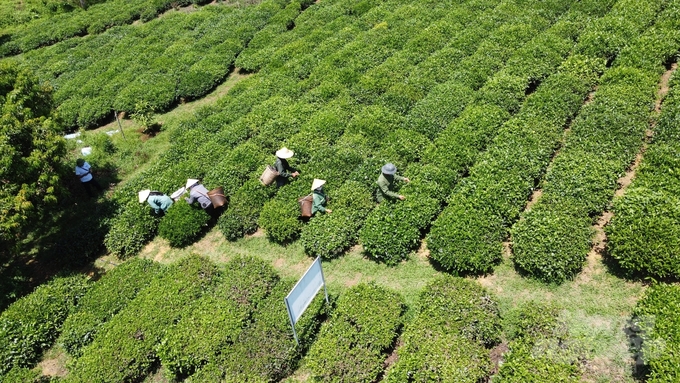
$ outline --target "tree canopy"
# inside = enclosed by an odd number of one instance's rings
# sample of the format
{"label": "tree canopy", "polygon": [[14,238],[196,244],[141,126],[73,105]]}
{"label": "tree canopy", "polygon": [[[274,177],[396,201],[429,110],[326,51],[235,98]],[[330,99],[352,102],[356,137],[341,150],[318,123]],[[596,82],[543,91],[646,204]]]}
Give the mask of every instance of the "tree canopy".
{"label": "tree canopy", "polygon": [[61,168],[66,151],[65,141],[61,136],[61,129],[54,115],[50,87],[40,83],[30,72],[10,62],[0,62],[0,137],[0,249],[7,249],[25,234],[27,227],[44,213],[46,207],[55,203],[61,191],[60,180]]}

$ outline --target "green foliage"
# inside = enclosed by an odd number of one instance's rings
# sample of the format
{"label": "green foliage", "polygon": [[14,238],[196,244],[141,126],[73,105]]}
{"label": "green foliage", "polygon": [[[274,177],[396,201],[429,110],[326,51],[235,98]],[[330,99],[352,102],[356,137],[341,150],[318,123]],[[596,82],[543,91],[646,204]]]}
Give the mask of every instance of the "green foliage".
{"label": "green foliage", "polygon": [[161,271],[160,265],[148,260],[135,258],[122,264],[107,273],[89,289],[87,293],[79,300],[77,310],[67,318],[63,325],[61,334],[58,341],[70,355],[77,357],[81,355],[81,349],[89,344],[95,339],[103,325],[132,301],[137,295],[141,291],[149,285],[154,277]]}
{"label": "green foliage", "polygon": [[212,292],[195,301],[188,304],[179,315],[180,320],[167,330],[163,339],[157,348],[158,355],[165,367],[176,376],[185,376],[191,374],[200,366],[213,358],[224,348],[234,343],[252,315],[256,312],[258,305],[264,302],[278,281],[278,277],[272,267],[258,258],[238,256],[228,262],[220,281]]}
{"label": "green foliage", "polygon": [[87,291],[89,284],[85,279],[79,276],[71,277],[58,277],[45,284],[38,287],[35,291],[11,304],[0,316],[0,369],[0,374],[6,373],[13,367],[29,367],[37,363],[43,351],[50,347],[59,334],[63,323],[78,301]]}
{"label": "green foliage", "polygon": [[509,350],[504,355],[504,360],[498,372],[493,378],[493,382],[571,382],[575,383],[581,381],[581,369],[582,361],[586,359],[585,351],[581,346],[576,338],[571,336],[566,326],[559,318],[560,308],[551,303],[530,301],[510,310],[505,319],[505,324]]}
{"label": "green foliage", "polygon": [[302,230],[300,241],[307,254],[314,257],[320,256],[324,259],[331,259],[338,256],[355,244],[358,237],[358,233],[365,218],[371,210],[375,206],[371,192],[368,188],[356,181],[348,181],[335,192],[330,192],[331,199],[328,206],[334,211],[330,214],[320,215],[311,220]]}
{"label": "green foliage", "polygon": [[159,223],[160,217],[154,214],[152,210],[147,205],[139,204],[136,200],[132,203],[129,203],[119,215],[112,219],[110,230],[104,240],[107,250],[121,259],[126,259],[137,254],[147,242],[155,236]]}
{"label": "green foliage", "polygon": [[646,381],[652,383],[669,383],[677,380],[680,376],[678,353],[680,342],[680,322],[676,314],[680,308],[680,286],[660,283],[654,285],[646,291],[645,295],[637,304],[633,313],[633,322],[643,340],[641,349],[642,359],[649,370]]}
{"label": "green foliage", "polygon": [[402,323],[401,315],[404,308],[403,300],[399,295],[374,284],[360,284],[350,289],[341,296],[331,317],[321,328],[319,336],[310,349],[307,359],[307,364],[315,381],[326,382],[374,382],[382,372],[384,359],[392,344]]}
{"label": "green foliage", "polygon": [[250,180],[243,185],[238,191],[230,197],[229,207],[220,217],[217,224],[220,230],[228,240],[235,240],[242,237],[246,234],[252,234],[258,229],[258,218],[263,205],[276,193],[276,187],[265,187],[257,180]]}
{"label": "green foliage", "polygon": [[291,280],[285,280],[278,283],[267,298],[258,307],[257,312],[253,314],[252,321],[239,335],[237,341],[223,348],[216,357],[185,381],[190,382],[218,381],[232,383],[251,381],[256,382],[278,381],[292,373],[296,367],[299,359],[311,343],[320,325],[321,319],[325,312],[323,295],[318,295],[312,302],[296,325],[296,329],[300,343],[299,347],[295,342],[286,310],[282,310],[282,301],[296,282]]}
{"label": "green foliage", "polygon": [[26,230],[39,219],[49,213],[50,209],[56,202],[62,191],[62,179],[66,171],[62,166],[66,151],[65,141],[60,135],[61,129],[52,115],[52,95],[51,88],[40,83],[29,70],[21,69],[12,63],[7,61],[0,63],[0,159],[0,177],[3,181],[0,186],[0,250],[3,256],[6,250],[16,245],[17,239],[26,235]]}
{"label": "green foliage", "polygon": [[160,237],[167,239],[172,247],[184,247],[193,243],[205,230],[211,217],[202,209],[198,206],[188,204],[181,200],[171,206],[161,221],[158,227],[158,233]]}
{"label": "green foliage", "polygon": [[115,382],[140,380],[145,377],[157,360],[155,349],[161,342],[167,329],[179,320],[184,308],[213,290],[219,278],[217,267],[206,259],[196,256],[190,256],[164,270],[123,309],[103,326],[92,343],[81,350],[81,356],[73,361],[69,375],[65,378],[65,382]]}
{"label": "green foliage", "polygon": [[496,304],[484,289],[474,282],[450,276],[442,276],[429,283],[420,295],[416,317],[407,327],[403,336],[404,344],[398,350],[399,360],[388,370],[384,381],[389,382],[431,382],[450,381],[475,383],[483,379],[489,374],[491,366],[489,354],[484,345],[491,345],[499,340],[501,327]]}

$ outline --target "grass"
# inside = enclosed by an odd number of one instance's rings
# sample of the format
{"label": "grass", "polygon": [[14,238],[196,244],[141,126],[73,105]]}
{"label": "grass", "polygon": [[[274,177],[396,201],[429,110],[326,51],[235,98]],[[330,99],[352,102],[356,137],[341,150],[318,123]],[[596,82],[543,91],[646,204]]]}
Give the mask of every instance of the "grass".
{"label": "grass", "polygon": [[[589,258],[587,267],[576,279],[558,286],[548,285],[522,277],[515,270],[510,260],[505,258],[492,275],[473,278],[488,289],[496,297],[502,316],[522,303],[533,300],[554,302],[562,309],[561,318],[586,352],[588,359],[583,369],[583,381],[596,383],[613,381],[625,383],[635,382],[632,373],[632,357],[628,349],[628,341],[625,330],[633,308],[644,290],[642,283],[627,281],[611,274],[598,256]],[[395,267],[377,263],[362,256],[361,247],[357,246],[340,258],[323,263],[324,274],[327,281],[329,294],[341,294],[350,287],[359,283],[372,281],[392,289],[403,295],[409,308],[407,319],[411,316],[421,290],[429,281],[440,273],[428,261],[424,251],[420,251]],[[141,256],[165,263],[174,262],[192,253],[203,255],[218,263],[224,263],[235,254],[247,254],[257,256],[270,262],[282,276],[299,278],[314,260],[305,255],[301,246],[295,243],[284,247],[270,242],[261,232],[234,242],[226,241],[217,229],[213,229],[195,244],[183,249],[171,249],[165,240],[157,238],[144,249]],[[307,382],[309,373],[303,367],[288,381]]]}

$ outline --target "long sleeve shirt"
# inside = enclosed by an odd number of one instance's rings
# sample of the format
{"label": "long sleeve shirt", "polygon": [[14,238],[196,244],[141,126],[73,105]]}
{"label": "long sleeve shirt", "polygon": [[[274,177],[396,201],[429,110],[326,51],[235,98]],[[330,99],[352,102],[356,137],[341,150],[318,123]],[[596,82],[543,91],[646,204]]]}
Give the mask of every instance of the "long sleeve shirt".
{"label": "long sleeve shirt", "polygon": [[190,196],[187,198],[185,198],[185,201],[190,204],[196,201],[198,201],[201,207],[205,209],[212,206],[212,202],[207,195],[209,191],[201,184],[193,186],[190,190]]}
{"label": "long sleeve shirt", "polygon": [[76,166],[75,169],[75,174],[79,177],[81,182],[86,182],[90,181],[94,178],[93,177],[91,173],[91,167],[89,163],[85,162],[82,166]]}
{"label": "long sleeve shirt", "polygon": [[321,193],[314,191],[313,196],[312,215],[313,215],[318,211],[326,214],[326,210],[324,205],[326,204],[326,196]]}
{"label": "long sleeve shirt", "polygon": [[276,179],[278,187],[282,186],[286,183],[288,178],[297,170],[291,167],[286,159],[282,159],[277,157],[277,159],[274,166],[279,174]]}
{"label": "long sleeve shirt", "polygon": [[399,194],[393,191],[394,183],[396,181],[402,181],[406,179],[400,175],[387,176],[381,173],[377,181],[378,188],[376,192],[376,198],[378,202],[382,202],[386,197],[389,197],[395,199],[399,198]]}
{"label": "long sleeve shirt", "polygon": [[147,201],[149,205],[153,208],[155,213],[158,214],[162,211],[165,213],[172,204],[173,202],[171,198],[166,195],[156,195],[148,197]]}

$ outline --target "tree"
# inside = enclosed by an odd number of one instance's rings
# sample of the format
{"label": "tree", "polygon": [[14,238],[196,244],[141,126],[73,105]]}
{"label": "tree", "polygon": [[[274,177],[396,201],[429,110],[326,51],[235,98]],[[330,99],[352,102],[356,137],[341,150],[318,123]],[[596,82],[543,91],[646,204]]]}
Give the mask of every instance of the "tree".
{"label": "tree", "polygon": [[0,232],[0,254],[12,249],[26,234],[31,225],[46,214],[48,207],[55,204],[63,189],[60,185],[61,176],[64,172],[62,166],[66,151],[65,141],[61,136],[62,132],[54,115],[50,87],[39,83],[36,77],[28,70],[19,68],[16,64],[1,61],[0,66]]}

